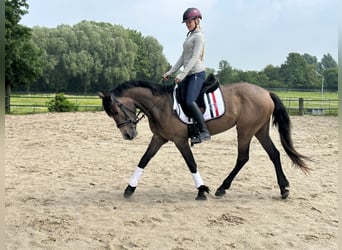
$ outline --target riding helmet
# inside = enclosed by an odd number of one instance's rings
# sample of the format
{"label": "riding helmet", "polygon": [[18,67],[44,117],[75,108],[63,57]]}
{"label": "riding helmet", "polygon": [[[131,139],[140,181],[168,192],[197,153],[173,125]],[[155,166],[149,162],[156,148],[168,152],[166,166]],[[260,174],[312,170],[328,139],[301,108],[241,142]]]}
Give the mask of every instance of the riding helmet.
{"label": "riding helmet", "polygon": [[189,8],[184,12],[183,17],[183,23],[189,20],[190,20],[194,19],[198,17],[198,18],[202,19],[202,16],[200,11],[196,8]]}

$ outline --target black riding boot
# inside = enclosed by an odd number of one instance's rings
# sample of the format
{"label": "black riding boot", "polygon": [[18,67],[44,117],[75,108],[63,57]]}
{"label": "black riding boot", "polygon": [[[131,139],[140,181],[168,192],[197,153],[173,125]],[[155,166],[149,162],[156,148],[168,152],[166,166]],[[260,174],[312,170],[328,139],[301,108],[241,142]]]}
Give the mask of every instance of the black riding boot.
{"label": "black riding boot", "polygon": [[210,134],[207,128],[202,114],[196,102],[192,102],[188,107],[190,110],[192,114],[194,120],[196,121],[199,128],[199,132],[200,132],[197,136],[191,139],[191,141],[194,145],[196,143],[200,143],[203,141],[210,140],[211,138]]}

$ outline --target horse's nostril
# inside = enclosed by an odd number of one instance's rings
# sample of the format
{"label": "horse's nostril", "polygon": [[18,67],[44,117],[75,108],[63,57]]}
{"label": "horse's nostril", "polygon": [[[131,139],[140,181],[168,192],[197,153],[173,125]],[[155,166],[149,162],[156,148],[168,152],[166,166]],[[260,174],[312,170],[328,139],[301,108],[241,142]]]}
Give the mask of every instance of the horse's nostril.
{"label": "horse's nostril", "polygon": [[129,134],[130,133],[125,133],[124,135],[124,139],[128,140],[132,140],[134,137]]}

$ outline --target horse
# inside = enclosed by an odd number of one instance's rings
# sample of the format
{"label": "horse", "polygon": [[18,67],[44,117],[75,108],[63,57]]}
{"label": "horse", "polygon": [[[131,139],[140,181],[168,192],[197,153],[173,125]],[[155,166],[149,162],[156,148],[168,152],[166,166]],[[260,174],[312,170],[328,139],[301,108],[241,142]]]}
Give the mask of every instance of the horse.
{"label": "horse", "polygon": [[[153,135],[147,148],[140,160],[124,192],[124,197],[129,198],[133,195],[144,170],[148,163],[164,144],[170,141],[173,142],[183,157],[191,173],[198,192],[195,200],[206,200],[210,190],[204,183],[199,173],[190,145],[187,125],[180,121],[173,110],[173,97],[174,85],[157,83],[139,80],[129,80],[123,82],[109,91],[102,91],[98,93],[105,113],[114,120],[124,139],[133,140],[137,135],[137,125],[144,116],[148,117],[149,126]],[[235,165],[233,169],[214,193],[217,198],[225,195],[235,177],[249,159],[249,154],[251,139],[255,136],[267,153],[274,166],[282,200],[289,196],[289,183],[282,169],[279,151],[275,146],[269,134],[271,124],[278,128],[281,143],[286,153],[294,165],[306,173],[311,170],[305,162],[308,158],[294,149],[291,133],[291,121],[286,109],[279,97],[263,88],[247,82],[228,84],[219,84],[224,100],[225,112],[221,117],[206,122],[210,134],[215,135],[231,129],[235,126],[237,131],[238,153]]]}

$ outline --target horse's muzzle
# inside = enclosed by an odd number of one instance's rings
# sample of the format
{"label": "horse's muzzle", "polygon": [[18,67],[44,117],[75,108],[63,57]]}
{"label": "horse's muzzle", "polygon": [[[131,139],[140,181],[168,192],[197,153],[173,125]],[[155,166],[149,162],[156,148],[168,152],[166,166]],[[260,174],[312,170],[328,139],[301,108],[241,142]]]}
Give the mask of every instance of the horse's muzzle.
{"label": "horse's muzzle", "polygon": [[137,135],[138,134],[136,130],[130,130],[128,131],[121,131],[122,133],[122,135],[125,140],[133,140]]}
{"label": "horse's muzzle", "polygon": [[134,136],[127,133],[125,133],[124,135],[123,133],[123,138],[126,140],[133,140],[134,138]]}

